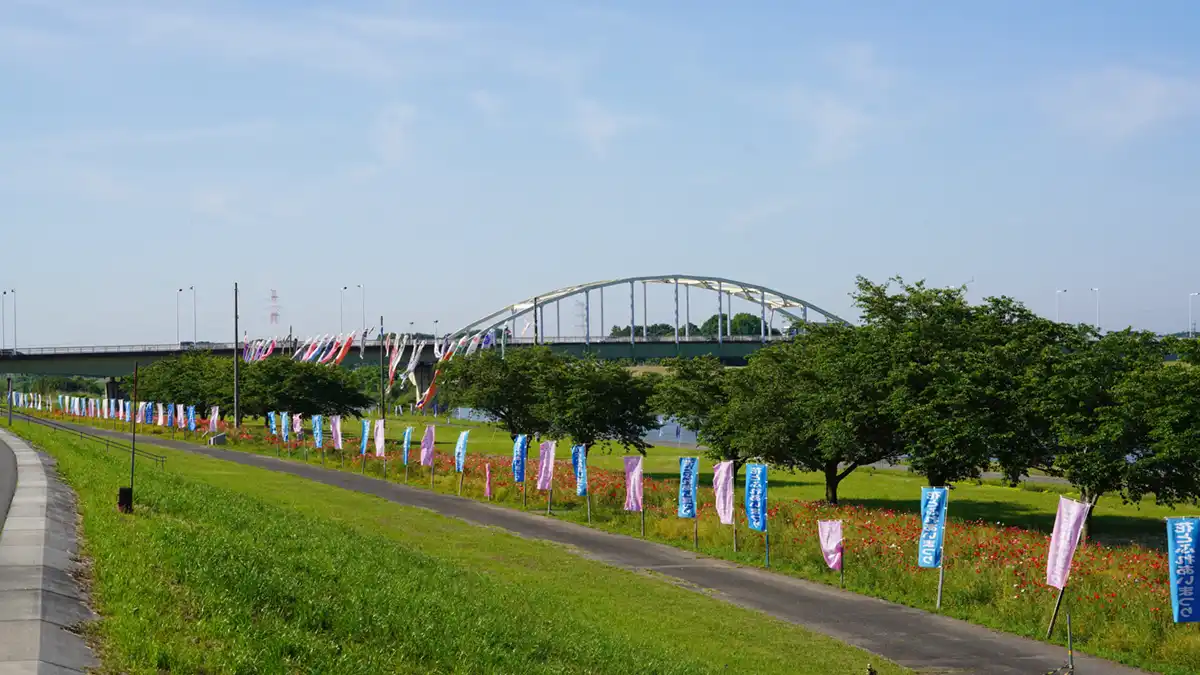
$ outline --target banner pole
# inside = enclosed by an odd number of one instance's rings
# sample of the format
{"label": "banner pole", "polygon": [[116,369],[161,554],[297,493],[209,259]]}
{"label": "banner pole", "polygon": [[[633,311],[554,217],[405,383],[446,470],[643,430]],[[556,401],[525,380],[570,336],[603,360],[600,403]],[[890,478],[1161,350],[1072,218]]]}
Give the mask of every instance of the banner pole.
{"label": "banner pole", "polygon": [[641,535],[644,539],[646,534],[645,527],[645,508],[643,504],[639,511],[640,513]]}
{"label": "banner pole", "polygon": [[1066,615],[1067,627],[1068,666],[1068,673],[1074,674],[1073,645],[1073,641],[1071,619],[1071,617],[1069,609]]}
{"label": "banner pole", "polygon": [[522,497],[523,509],[527,509],[527,480],[522,482]]}
{"label": "banner pole", "polygon": [[698,551],[698,512],[693,519],[694,521],[694,550]]}
{"label": "banner pole", "polygon": [[404,483],[407,485],[409,481],[409,466],[406,462],[405,466],[404,479]]}
{"label": "banner pole", "polygon": [[587,521],[590,525],[592,521],[592,503],[590,490],[588,490],[586,495],[587,513]]}
{"label": "banner pole", "polygon": [[1054,608],[1046,635],[1046,639],[1049,640],[1053,632],[1063,599],[1066,585],[1065,583],[1064,586],[1060,589]]}
{"label": "banner pole", "polygon": [[553,491],[553,487],[552,482],[547,495],[547,508],[546,512],[548,516],[551,515],[551,508]]}
{"label": "banner pole", "polygon": [[941,566],[939,566],[939,576],[937,592],[936,609],[940,611],[942,603],[944,580],[944,559]]}
{"label": "banner pole", "polygon": [[435,487],[434,478],[435,480],[435,475],[436,463],[434,458],[430,465],[431,481],[430,486],[432,491]]}
{"label": "banner pole", "polygon": [[769,532],[764,528],[765,548],[765,562],[764,566],[769,568],[770,555],[770,545]]}
{"label": "banner pole", "polygon": [[458,496],[461,496],[465,474],[465,470],[464,472],[459,472],[459,476],[458,487],[457,492]]}

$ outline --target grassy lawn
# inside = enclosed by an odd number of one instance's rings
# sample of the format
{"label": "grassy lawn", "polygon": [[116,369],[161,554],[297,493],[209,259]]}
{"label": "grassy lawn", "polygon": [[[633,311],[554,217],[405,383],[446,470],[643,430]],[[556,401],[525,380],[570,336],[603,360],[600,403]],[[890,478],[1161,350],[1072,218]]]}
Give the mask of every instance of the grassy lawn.
{"label": "grassy lawn", "polygon": [[359,672],[696,673],[716,672],[829,674],[865,672],[868,661],[887,675],[911,672],[841,643],[672,585],[575,556],[554,545],[524,539],[302,479],[166,449],[167,471],[138,466],[135,516],[118,515],[114,507],[116,489],[128,479],[127,456],[108,455],[96,443],[18,422],[15,430],[57,458],[64,478],[78,493],[83,516],[84,554],[92,560],[93,599],[102,618],[88,629],[108,673],[215,672]]}

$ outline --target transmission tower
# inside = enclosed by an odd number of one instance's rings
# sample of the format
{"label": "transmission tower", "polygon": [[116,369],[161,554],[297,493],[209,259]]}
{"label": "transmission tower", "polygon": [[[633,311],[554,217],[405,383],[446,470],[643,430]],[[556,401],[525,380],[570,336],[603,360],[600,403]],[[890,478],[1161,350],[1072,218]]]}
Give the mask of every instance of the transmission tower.
{"label": "transmission tower", "polygon": [[271,306],[270,304],[271,311],[269,315],[269,323],[272,325],[278,325],[280,316],[279,305],[279,299],[278,294],[274,288],[271,291]]}

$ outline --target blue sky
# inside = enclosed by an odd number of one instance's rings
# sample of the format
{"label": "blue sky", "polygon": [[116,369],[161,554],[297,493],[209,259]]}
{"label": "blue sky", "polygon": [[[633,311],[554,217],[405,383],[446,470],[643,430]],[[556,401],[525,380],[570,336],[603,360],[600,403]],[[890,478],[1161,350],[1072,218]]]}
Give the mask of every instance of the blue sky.
{"label": "blue sky", "polygon": [[[366,313],[396,326],[455,327],[522,298],[578,282],[643,274],[717,275],[769,286],[851,318],[854,276],[924,278],[933,285],[969,284],[971,298],[1005,293],[1052,317],[1056,288],[1064,288],[1062,319],[1090,323],[1099,286],[1103,326],[1185,330],[1190,292],[1200,290],[1195,258],[1200,220],[1200,7],[1193,2],[818,3],[790,2],[308,2],[7,0],[0,13],[0,286],[17,289],[20,345],[173,342],[177,287],[197,286],[199,339],[231,339],[232,283],[242,285],[242,321],[253,336],[271,335],[269,291],[278,290],[283,323],[302,335],[338,330],[339,289],[347,284],[345,324],[356,325],[361,309],[356,283],[367,286]],[[651,293],[650,320],[670,320],[669,290]],[[563,333],[579,333],[576,307],[563,307]],[[182,299],[183,337],[191,335],[190,293]],[[715,310],[715,300],[694,298],[693,316]]]}

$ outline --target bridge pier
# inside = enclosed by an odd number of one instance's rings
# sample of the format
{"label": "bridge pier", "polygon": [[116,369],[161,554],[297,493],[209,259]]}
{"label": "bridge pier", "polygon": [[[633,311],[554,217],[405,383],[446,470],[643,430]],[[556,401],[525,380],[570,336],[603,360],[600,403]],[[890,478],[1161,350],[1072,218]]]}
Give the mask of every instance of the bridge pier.
{"label": "bridge pier", "polygon": [[105,396],[109,399],[123,399],[125,394],[124,393],[121,380],[123,378],[111,377],[105,381]]}

